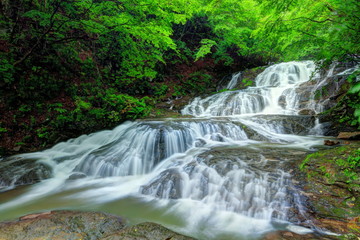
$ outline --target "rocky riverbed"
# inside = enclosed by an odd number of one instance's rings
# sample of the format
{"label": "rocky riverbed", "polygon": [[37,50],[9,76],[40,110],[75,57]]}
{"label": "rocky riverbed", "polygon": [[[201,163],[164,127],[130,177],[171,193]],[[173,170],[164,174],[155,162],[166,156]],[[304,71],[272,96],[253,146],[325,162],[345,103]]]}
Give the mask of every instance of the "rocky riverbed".
{"label": "rocky riverbed", "polygon": [[[342,170],[341,159],[345,159],[359,149],[360,142],[352,141],[339,146],[333,147],[311,154],[307,155],[299,151],[295,152],[290,150],[283,153],[280,158],[277,152],[264,149],[265,155],[269,160],[262,168],[271,167],[272,161],[277,161],[283,158],[293,158],[290,162],[283,167],[291,173],[293,187],[301,189],[301,201],[305,202],[306,216],[310,219],[298,219],[299,224],[307,227],[311,226],[319,231],[314,233],[302,235],[287,231],[280,231],[268,233],[261,238],[265,240],[281,239],[285,240],[296,239],[352,239],[357,240],[360,236],[360,226],[359,169],[355,169],[355,175],[350,182]],[[173,240],[178,239],[193,239],[174,232],[154,223],[145,223],[129,226],[125,218],[98,212],[58,211],[52,211],[24,216],[15,221],[0,223],[0,240],[41,239],[89,239],[93,240],[130,239],[144,240],[151,239]],[[226,171],[226,166],[217,157],[217,153],[215,149],[211,154],[212,158],[205,160],[211,165],[217,165]],[[227,149],[228,156],[237,155],[235,150]],[[299,216],[296,209],[294,215]],[[259,154],[254,150],[252,154]],[[332,232],[330,235],[323,234]],[[251,154],[247,157],[251,158]]]}

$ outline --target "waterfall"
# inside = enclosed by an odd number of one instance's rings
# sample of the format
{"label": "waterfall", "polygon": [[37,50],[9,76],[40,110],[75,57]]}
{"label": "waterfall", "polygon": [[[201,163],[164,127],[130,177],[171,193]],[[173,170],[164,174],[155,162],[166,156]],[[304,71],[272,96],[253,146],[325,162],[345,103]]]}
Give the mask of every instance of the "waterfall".
{"label": "waterfall", "polygon": [[[321,135],[321,129],[315,116],[298,114],[301,109],[310,108],[316,113],[322,102],[314,102],[310,90],[322,85],[313,61],[279,63],[269,67],[256,77],[254,87],[215,94],[206,98],[196,98],[182,110],[183,114],[196,116],[191,118],[144,120],[124,123],[112,130],[102,131],[60,143],[45,151],[18,155],[0,160],[0,194],[7,194],[12,187],[16,191],[19,185],[34,184],[8,201],[0,201],[0,221],[22,214],[49,209],[73,208],[88,210],[97,209],[133,218],[137,221],[153,221],[199,239],[257,239],[265,233],[279,229],[297,229],[297,233],[310,232],[311,224],[304,220],[305,211],[299,198],[299,191],[292,184],[291,173],[285,170],[287,165],[302,158],[312,149],[323,142]],[[229,89],[234,87],[241,74],[237,73],[228,84]],[[292,228],[296,224],[304,227]]]}
{"label": "waterfall", "polygon": [[182,114],[197,116],[228,116],[255,113],[287,114],[291,115],[296,114],[300,107],[300,101],[299,96],[296,91],[297,87],[302,83],[309,81],[312,75],[315,71],[315,64],[311,61],[303,62],[292,62],[276,64],[267,68],[255,78],[256,87],[250,87],[244,90],[233,91],[220,93],[203,99],[197,98],[182,110]]}
{"label": "waterfall", "polygon": [[234,73],[229,83],[227,84],[226,89],[231,89],[235,88],[238,82],[238,81],[241,77],[241,72],[239,72],[235,74]]}

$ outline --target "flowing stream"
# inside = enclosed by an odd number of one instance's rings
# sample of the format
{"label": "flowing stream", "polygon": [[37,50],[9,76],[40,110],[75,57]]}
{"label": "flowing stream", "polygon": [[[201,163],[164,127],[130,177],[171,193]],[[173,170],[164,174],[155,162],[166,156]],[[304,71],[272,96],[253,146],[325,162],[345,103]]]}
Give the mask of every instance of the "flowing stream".
{"label": "flowing stream", "polygon": [[[144,120],[125,123],[112,130],[98,132],[60,143],[45,151],[14,156],[0,160],[0,169],[7,169],[1,172],[0,187],[0,220],[12,219],[28,213],[57,209],[75,209],[103,211],[127,217],[132,224],[147,221],[159,223],[175,231],[200,239],[258,239],[266,233],[279,229],[285,229],[299,233],[307,233],[315,230],[307,215],[299,190],[292,184],[291,163],[303,158],[307,152],[316,150],[323,143],[322,128],[314,116],[297,114],[302,109],[309,109],[316,113],[321,108],[319,103],[315,103],[311,94],[305,99],[297,90],[312,78],[318,78],[313,61],[283,63],[267,67],[255,80],[256,86],[245,89],[222,92],[203,99],[197,97],[181,111],[185,115],[193,115],[193,118]],[[17,186],[26,181],[30,176],[40,181],[31,185]],[[233,89],[237,84],[234,79],[227,85]],[[240,78],[239,73],[233,77]]]}

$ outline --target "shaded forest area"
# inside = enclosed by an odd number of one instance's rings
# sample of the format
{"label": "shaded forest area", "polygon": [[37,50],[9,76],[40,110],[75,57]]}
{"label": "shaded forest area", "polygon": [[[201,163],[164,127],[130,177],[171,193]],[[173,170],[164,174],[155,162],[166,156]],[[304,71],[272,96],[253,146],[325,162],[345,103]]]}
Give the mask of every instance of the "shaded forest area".
{"label": "shaded forest area", "polygon": [[[310,59],[318,61],[320,66],[325,67],[334,61],[359,62],[360,16],[360,6],[357,0],[330,0],[326,1],[300,0],[287,0],[279,2],[274,0],[176,0],[172,1],[150,0],[101,1],[97,0],[1,0],[0,8],[0,155],[37,150],[66,139],[102,129],[111,128],[126,120],[165,115],[164,110],[159,107],[163,102],[181,99],[185,102],[192,96],[215,91],[217,82],[233,72],[265,65],[271,62]],[[351,89],[336,109],[339,120],[358,127],[360,116],[360,84],[357,70],[349,79]]]}

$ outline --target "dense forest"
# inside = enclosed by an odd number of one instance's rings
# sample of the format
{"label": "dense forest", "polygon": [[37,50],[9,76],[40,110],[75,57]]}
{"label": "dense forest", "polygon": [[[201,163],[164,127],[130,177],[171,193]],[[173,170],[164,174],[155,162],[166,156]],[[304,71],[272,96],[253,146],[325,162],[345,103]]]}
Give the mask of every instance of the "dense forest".
{"label": "dense forest", "polygon": [[[318,67],[325,67],[335,61],[359,63],[360,54],[360,3],[355,0],[240,0],[176,0],[170,1],[148,0],[1,0],[0,8],[0,154],[35,150],[71,137],[113,127],[126,120],[164,114],[161,103],[215,90],[216,83],[224,76],[233,72],[281,61],[310,59],[318,61]],[[360,121],[360,85],[357,71],[349,79],[349,91],[336,109],[338,120],[357,127]]]}

